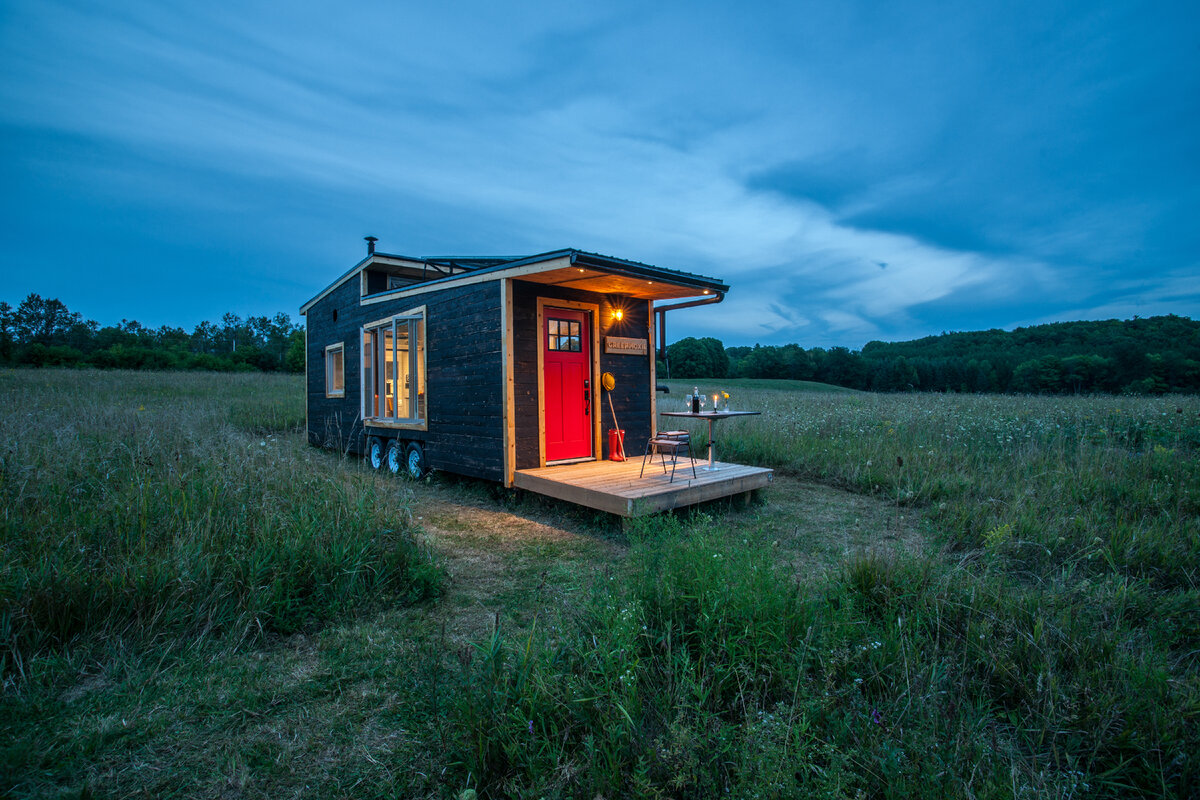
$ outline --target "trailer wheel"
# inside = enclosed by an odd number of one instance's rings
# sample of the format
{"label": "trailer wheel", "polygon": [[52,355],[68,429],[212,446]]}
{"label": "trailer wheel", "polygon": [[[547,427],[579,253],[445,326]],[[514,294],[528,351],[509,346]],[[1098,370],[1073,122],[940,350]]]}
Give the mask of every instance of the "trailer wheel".
{"label": "trailer wheel", "polygon": [[428,472],[424,452],[422,446],[416,442],[410,442],[406,451],[404,464],[406,475],[415,480],[421,478]]}
{"label": "trailer wheel", "polygon": [[404,450],[402,444],[399,440],[392,440],[386,448],[385,463],[388,471],[393,474],[397,474],[401,472],[405,462]]}
{"label": "trailer wheel", "polygon": [[368,442],[367,453],[367,461],[371,468],[376,470],[380,469],[384,462],[385,458],[384,442],[379,437],[371,437]]}

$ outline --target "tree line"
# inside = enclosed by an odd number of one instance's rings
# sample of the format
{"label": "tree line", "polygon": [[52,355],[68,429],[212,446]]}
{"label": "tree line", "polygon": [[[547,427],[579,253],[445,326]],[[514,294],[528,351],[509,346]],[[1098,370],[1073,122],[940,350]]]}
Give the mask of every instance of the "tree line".
{"label": "tree line", "polygon": [[[685,338],[668,346],[668,362],[659,364],[659,374],[679,378],[777,378],[815,381],[862,390],[1057,393],[1130,393],[1200,392],[1200,322],[1174,315],[1125,320],[1065,322],[1003,330],[946,333],[905,342],[869,342],[859,352],[845,347],[805,348],[795,344],[727,348],[715,338]],[[16,308],[0,300],[0,364],[11,365],[150,369],[251,370],[301,372],[304,368],[304,330],[282,311],[271,317],[224,314],[218,322],[202,321],[191,330],[165,325],[154,329],[128,319],[107,327],[68,309],[62,301],[30,293]]]}
{"label": "tree line", "polygon": [[684,339],[668,346],[668,363],[659,366],[677,378],[778,378],[815,381],[857,389],[879,391],[930,391],[1028,393],[1122,393],[1153,394],[1200,391],[1200,322],[1174,315],[1125,320],[1066,322],[1003,330],[942,334],[911,341],[890,343],[871,341],[858,352],[844,347],[806,349],[797,344],[727,348],[713,337]]}
{"label": "tree line", "polygon": [[228,312],[218,322],[202,321],[190,332],[167,324],[154,329],[131,320],[105,326],[69,310],[61,300],[30,294],[15,308],[0,300],[0,363],[8,365],[47,366],[82,366],[131,369],[181,369],[227,371],[276,371],[301,372],[304,368],[304,330],[282,311],[271,317],[253,315],[244,319]]}

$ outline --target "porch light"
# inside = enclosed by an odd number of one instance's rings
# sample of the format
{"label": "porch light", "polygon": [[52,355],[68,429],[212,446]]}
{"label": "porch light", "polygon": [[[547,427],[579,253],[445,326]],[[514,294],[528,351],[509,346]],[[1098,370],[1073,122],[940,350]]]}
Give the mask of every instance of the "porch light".
{"label": "porch light", "polygon": [[623,309],[618,308],[613,311],[612,316],[615,321],[621,321],[623,318]]}

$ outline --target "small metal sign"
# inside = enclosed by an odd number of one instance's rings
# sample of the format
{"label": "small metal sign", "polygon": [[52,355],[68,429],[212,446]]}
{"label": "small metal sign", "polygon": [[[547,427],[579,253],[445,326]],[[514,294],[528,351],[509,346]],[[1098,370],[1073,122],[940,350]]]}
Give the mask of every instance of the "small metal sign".
{"label": "small metal sign", "polygon": [[609,336],[605,338],[605,352],[609,353],[633,355],[646,355],[648,352],[648,340],[635,338],[615,337]]}

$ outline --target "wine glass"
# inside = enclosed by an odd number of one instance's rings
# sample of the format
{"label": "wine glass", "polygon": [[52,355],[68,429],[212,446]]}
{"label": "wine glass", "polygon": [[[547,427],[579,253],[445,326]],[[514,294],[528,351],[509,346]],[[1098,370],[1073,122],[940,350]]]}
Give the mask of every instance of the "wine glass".
{"label": "wine glass", "polygon": [[702,411],[706,404],[706,395],[702,394],[699,397],[699,406]]}

